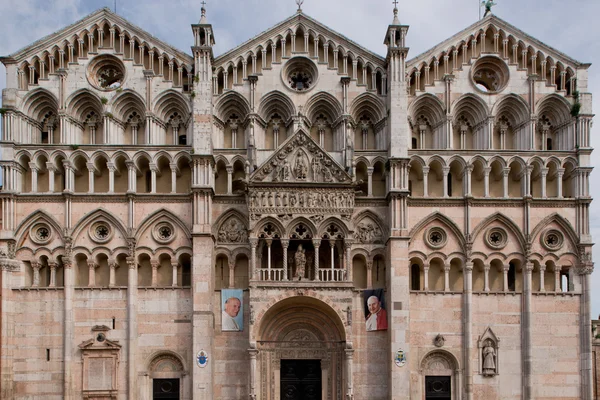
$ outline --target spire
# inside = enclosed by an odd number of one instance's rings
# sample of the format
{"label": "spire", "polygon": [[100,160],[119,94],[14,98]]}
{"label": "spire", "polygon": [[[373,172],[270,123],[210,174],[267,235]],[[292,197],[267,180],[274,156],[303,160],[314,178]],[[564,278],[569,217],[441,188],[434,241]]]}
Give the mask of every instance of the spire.
{"label": "spire", "polygon": [[201,18],[199,24],[207,24],[206,11],[205,4],[206,6],[206,1],[202,1],[201,16]]}
{"label": "spire", "polygon": [[297,12],[300,13],[302,13],[302,8],[301,8],[304,2],[304,0],[296,0],[296,3],[298,6]]}
{"label": "spire", "polygon": [[400,22],[398,16],[398,7],[397,9],[398,0],[394,0],[393,2],[394,6],[394,19],[392,23],[392,25],[400,25]]}

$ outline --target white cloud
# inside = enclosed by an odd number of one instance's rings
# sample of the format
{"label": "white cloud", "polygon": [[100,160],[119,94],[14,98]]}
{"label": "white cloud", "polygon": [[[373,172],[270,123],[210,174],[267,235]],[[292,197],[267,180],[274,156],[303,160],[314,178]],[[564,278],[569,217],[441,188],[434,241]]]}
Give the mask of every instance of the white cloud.
{"label": "white cloud", "polygon": [[[600,2],[590,1],[577,2],[577,11],[571,10],[564,0],[503,0],[494,10],[496,14],[531,35],[581,61],[600,64],[600,52],[596,51],[600,38],[600,31],[596,19],[600,12]],[[0,55],[9,54],[103,6],[113,7],[113,0],[2,0],[2,14],[0,22]],[[377,53],[384,55],[385,49],[382,43],[388,25],[392,20],[392,0],[306,0],[303,8],[305,13]],[[293,0],[208,0],[208,19],[214,26],[217,45],[215,50],[217,55],[254,36],[278,22],[294,14],[297,6]],[[477,21],[479,0],[457,0],[453,1],[422,0],[400,2],[400,21],[411,26],[408,37],[412,57]],[[118,13],[163,40],[189,53],[192,39],[190,25],[200,19],[200,6],[197,0],[119,0]],[[600,74],[597,67],[591,67],[589,90],[596,95],[593,108],[600,111]],[[592,233],[600,238],[600,205],[597,201],[591,208]],[[592,195],[600,199],[600,185],[596,184],[598,171],[592,174]],[[594,275],[592,289],[594,293],[600,293],[600,271]],[[600,313],[600,295],[593,294],[593,315]],[[4,68],[0,66],[0,89],[5,86]],[[600,138],[592,134],[592,145],[600,148]],[[600,166],[600,156],[592,157],[594,167]]]}

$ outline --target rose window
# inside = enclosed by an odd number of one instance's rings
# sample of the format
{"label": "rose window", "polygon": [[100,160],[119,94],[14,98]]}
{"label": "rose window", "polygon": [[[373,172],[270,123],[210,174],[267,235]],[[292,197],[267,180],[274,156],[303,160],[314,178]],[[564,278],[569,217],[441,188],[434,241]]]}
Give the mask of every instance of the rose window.
{"label": "rose window", "polygon": [[170,227],[164,226],[160,228],[158,232],[161,239],[165,240],[169,239],[172,235],[172,229],[171,231]]}
{"label": "rose window", "polygon": [[155,240],[160,243],[164,244],[168,244],[174,240],[176,235],[173,226],[170,222],[165,221],[155,225],[152,231],[152,235]]}
{"label": "rose window", "polygon": [[426,234],[426,241],[429,246],[433,248],[441,248],[446,244],[447,240],[447,235],[443,228],[435,227],[428,230]]}
{"label": "rose window", "polygon": [[36,236],[39,241],[46,241],[48,240],[50,236],[50,232],[48,228],[46,227],[41,227],[37,229]]}
{"label": "rose window", "polygon": [[499,228],[494,228],[489,230],[486,237],[486,241],[488,246],[495,249],[501,249],[506,246],[507,242],[507,234],[503,229]]}
{"label": "rose window", "polygon": [[542,243],[545,248],[549,250],[556,250],[563,246],[563,238],[562,234],[558,231],[554,230],[550,230],[543,236]]}
{"label": "rose window", "polygon": [[97,79],[99,84],[103,89],[112,90],[121,87],[123,81],[124,75],[122,71],[115,67],[111,66],[106,66],[99,70]]}
{"label": "rose window", "polygon": [[475,87],[480,91],[484,93],[491,94],[500,92],[507,86],[510,72],[505,61],[495,56],[485,56],[476,61],[471,70],[471,78]]}
{"label": "rose window", "polygon": [[107,239],[109,236],[110,231],[107,226],[103,225],[99,225],[95,230],[96,236],[98,239],[103,240]]}
{"label": "rose window", "polygon": [[312,87],[312,78],[309,73],[302,71],[295,71],[289,76],[288,82],[291,88],[299,91],[303,91],[307,90]]}

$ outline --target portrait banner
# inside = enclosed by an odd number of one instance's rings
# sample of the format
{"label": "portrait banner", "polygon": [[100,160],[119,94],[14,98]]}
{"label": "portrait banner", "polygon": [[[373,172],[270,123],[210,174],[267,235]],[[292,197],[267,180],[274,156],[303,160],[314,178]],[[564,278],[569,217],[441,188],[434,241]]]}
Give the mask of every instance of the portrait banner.
{"label": "portrait banner", "polygon": [[374,290],[365,290],[363,293],[366,327],[367,332],[372,331],[388,330],[387,312],[385,308],[384,289],[376,289]]}
{"label": "portrait banner", "polygon": [[238,332],[243,331],[244,322],[243,319],[243,290],[239,289],[223,289],[221,292],[222,316],[222,331],[227,332]]}

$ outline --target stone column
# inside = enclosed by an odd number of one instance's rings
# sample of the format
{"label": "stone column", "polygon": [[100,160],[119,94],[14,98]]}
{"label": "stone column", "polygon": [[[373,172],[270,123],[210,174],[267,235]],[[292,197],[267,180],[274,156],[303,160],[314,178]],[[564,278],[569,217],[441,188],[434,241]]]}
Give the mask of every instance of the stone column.
{"label": "stone column", "polygon": [[109,188],[108,192],[110,193],[114,193],[114,184],[116,168],[114,164],[115,163],[107,163],[107,167],[109,172]]}
{"label": "stone column", "polygon": [[463,311],[464,331],[464,346],[465,384],[466,400],[473,400],[473,379],[472,356],[472,350],[473,346],[472,341],[472,280],[473,263],[470,261],[466,261],[464,269],[464,307]]}
{"label": "stone column", "polygon": [[444,167],[442,168],[443,172],[443,183],[444,193],[443,197],[445,198],[449,198],[448,177],[450,171],[450,167]]}
{"label": "stone column", "polygon": [[423,270],[424,268],[424,291],[429,291],[429,269],[430,267],[428,263],[424,263]]}
{"label": "stone column", "polygon": [[271,280],[271,270],[272,262],[271,253],[272,239],[266,239],[267,249],[268,250],[267,255],[267,272],[268,276],[267,280]]}
{"label": "stone column", "polygon": [[226,167],[227,175],[227,194],[232,194],[232,180],[233,170],[233,166],[228,166]]}
{"label": "stone column", "polygon": [[545,292],[545,276],[546,266],[545,264],[541,264],[540,267],[540,292]]}
{"label": "stone column", "polygon": [[127,304],[128,323],[127,338],[128,345],[127,348],[127,369],[128,373],[127,388],[128,398],[135,399],[137,395],[137,363],[136,359],[137,353],[137,302],[138,280],[138,274],[137,263],[135,257],[127,257],[128,269],[128,281]]}
{"label": "stone column", "polygon": [[230,289],[235,287],[235,260],[228,259],[229,277],[228,287],[230,288]]}
{"label": "stone column", "polygon": [[64,368],[63,393],[64,400],[69,400],[73,399],[72,394],[72,389],[73,387],[71,369],[72,369],[73,337],[73,331],[74,327],[73,322],[73,294],[74,290],[73,285],[73,275],[72,262],[70,256],[66,256],[62,257],[64,277],[64,309],[63,342],[63,364]]}
{"label": "stone column", "polygon": [[283,250],[283,281],[288,281],[288,255],[289,239],[282,239],[280,240]]}
{"label": "stone column", "polygon": [[31,172],[32,179],[31,186],[31,193],[36,193],[38,190],[38,173],[39,169],[36,164],[31,162],[29,165]]}
{"label": "stone column", "polygon": [[531,325],[531,319],[532,315],[531,308],[531,302],[532,272],[534,264],[530,262],[527,262],[524,269],[523,280],[523,299],[522,330],[522,335],[523,341],[522,345],[523,369],[523,399],[532,399],[533,390],[532,373],[532,348]]}
{"label": "stone column", "polygon": [[489,292],[490,291],[489,282],[489,274],[491,267],[491,265],[489,264],[485,264],[484,267],[484,290],[485,292]]}
{"label": "stone column", "polygon": [[558,293],[562,292],[561,285],[560,277],[561,271],[561,267],[557,265],[556,264],[554,268],[555,276],[555,292]]}
{"label": "stone column", "polygon": [[346,252],[346,280],[350,282],[354,281],[353,280],[353,261],[351,256],[351,252],[352,242],[348,239],[344,240],[344,244]]}
{"label": "stone column", "polygon": [[176,193],[177,191],[177,173],[179,169],[177,165],[177,163],[170,163],[171,175],[171,193]]}
{"label": "stone column", "polygon": [[178,285],[178,262],[173,262],[171,263],[172,267],[172,287],[177,287]]}
{"label": "stone column", "polygon": [[510,172],[510,168],[507,168],[503,169],[503,196],[504,198],[508,198],[509,196],[508,183],[508,179]]}
{"label": "stone column", "polygon": [[95,168],[94,163],[89,162],[88,164],[87,162],[88,174],[88,192],[93,194],[94,190],[94,180]]}
{"label": "stone column", "polygon": [[366,261],[367,275],[367,289],[372,289],[372,275],[373,261],[374,260],[370,259]]}
{"label": "stone column", "polygon": [[49,262],[48,265],[50,269],[50,278],[49,287],[56,287],[56,275],[57,263],[55,262]]}
{"label": "stone column", "polygon": [[331,262],[332,280],[335,278],[333,278],[335,263],[335,254],[334,256],[335,250],[335,241],[334,239],[330,239],[330,246]]}
{"label": "stone column", "polygon": [[450,264],[445,264],[444,269],[444,280],[445,286],[444,290],[445,292],[449,292],[450,290],[450,284],[449,277],[451,266]]}
{"label": "stone column", "polygon": [[158,168],[156,164],[151,163],[150,165],[151,175],[151,193],[156,193],[156,188],[157,176]]}
{"label": "stone column", "polygon": [[[374,167],[369,167],[367,168],[368,182],[368,197],[372,197],[373,195],[372,181],[372,177],[374,172]],[[363,147],[366,148],[368,147]]]}
{"label": "stone column", "polygon": [[590,256],[586,253],[583,258],[578,272],[581,278],[582,288],[582,293],[580,311],[580,326],[581,348],[582,383],[582,394],[581,398],[584,400],[592,400],[594,383],[593,376],[592,351],[591,344],[592,340],[591,313],[591,308],[590,275],[593,271],[593,263],[589,260]]}
{"label": "stone column", "polygon": [[319,268],[319,248],[321,241],[320,239],[313,239],[313,244],[315,249],[314,260],[314,278],[315,282],[320,280],[319,273],[320,275]]}
{"label": "stone column", "polygon": [[158,260],[151,260],[152,276],[152,280],[151,285],[152,287],[156,287],[157,286],[158,274],[158,269],[160,265]]}
{"label": "stone column", "polygon": [[112,259],[109,259],[108,262],[110,271],[109,274],[109,287],[114,287],[115,285],[115,274],[117,266],[116,260]]}
{"label": "stone column", "polygon": [[354,349],[345,349],[346,372],[346,400],[353,400],[353,359]]}
{"label": "stone column", "polygon": [[249,394],[250,400],[257,400],[256,385],[256,378],[257,360],[258,350],[253,348],[249,349],[250,367],[250,387]]}
{"label": "stone column", "polygon": [[489,178],[491,171],[491,167],[488,167],[484,168],[484,197],[488,198],[490,197]]}
{"label": "stone column", "polygon": [[427,167],[423,167],[423,195],[425,198],[429,197],[428,190],[428,175],[430,171],[430,167],[426,166]]}
{"label": "stone column", "polygon": [[508,292],[509,288],[508,287],[508,273],[511,265],[507,264],[503,266],[503,290],[504,292]]}
{"label": "stone column", "polygon": [[257,278],[256,257],[256,251],[258,243],[258,238],[250,238],[249,240],[251,247],[251,251],[250,276],[250,280],[253,280]]}
{"label": "stone column", "polygon": [[88,275],[89,273],[88,280],[88,286],[90,287],[94,287],[96,283],[95,278],[95,273],[96,265],[94,261],[87,260],[88,270]]}
{"label": "stone column", "polygon": [[39,287],[40,283],[40,271],[41,265],[39,262],[35,261],[31,261],[31,265],[33,270],[33,278],[32,287]]}

